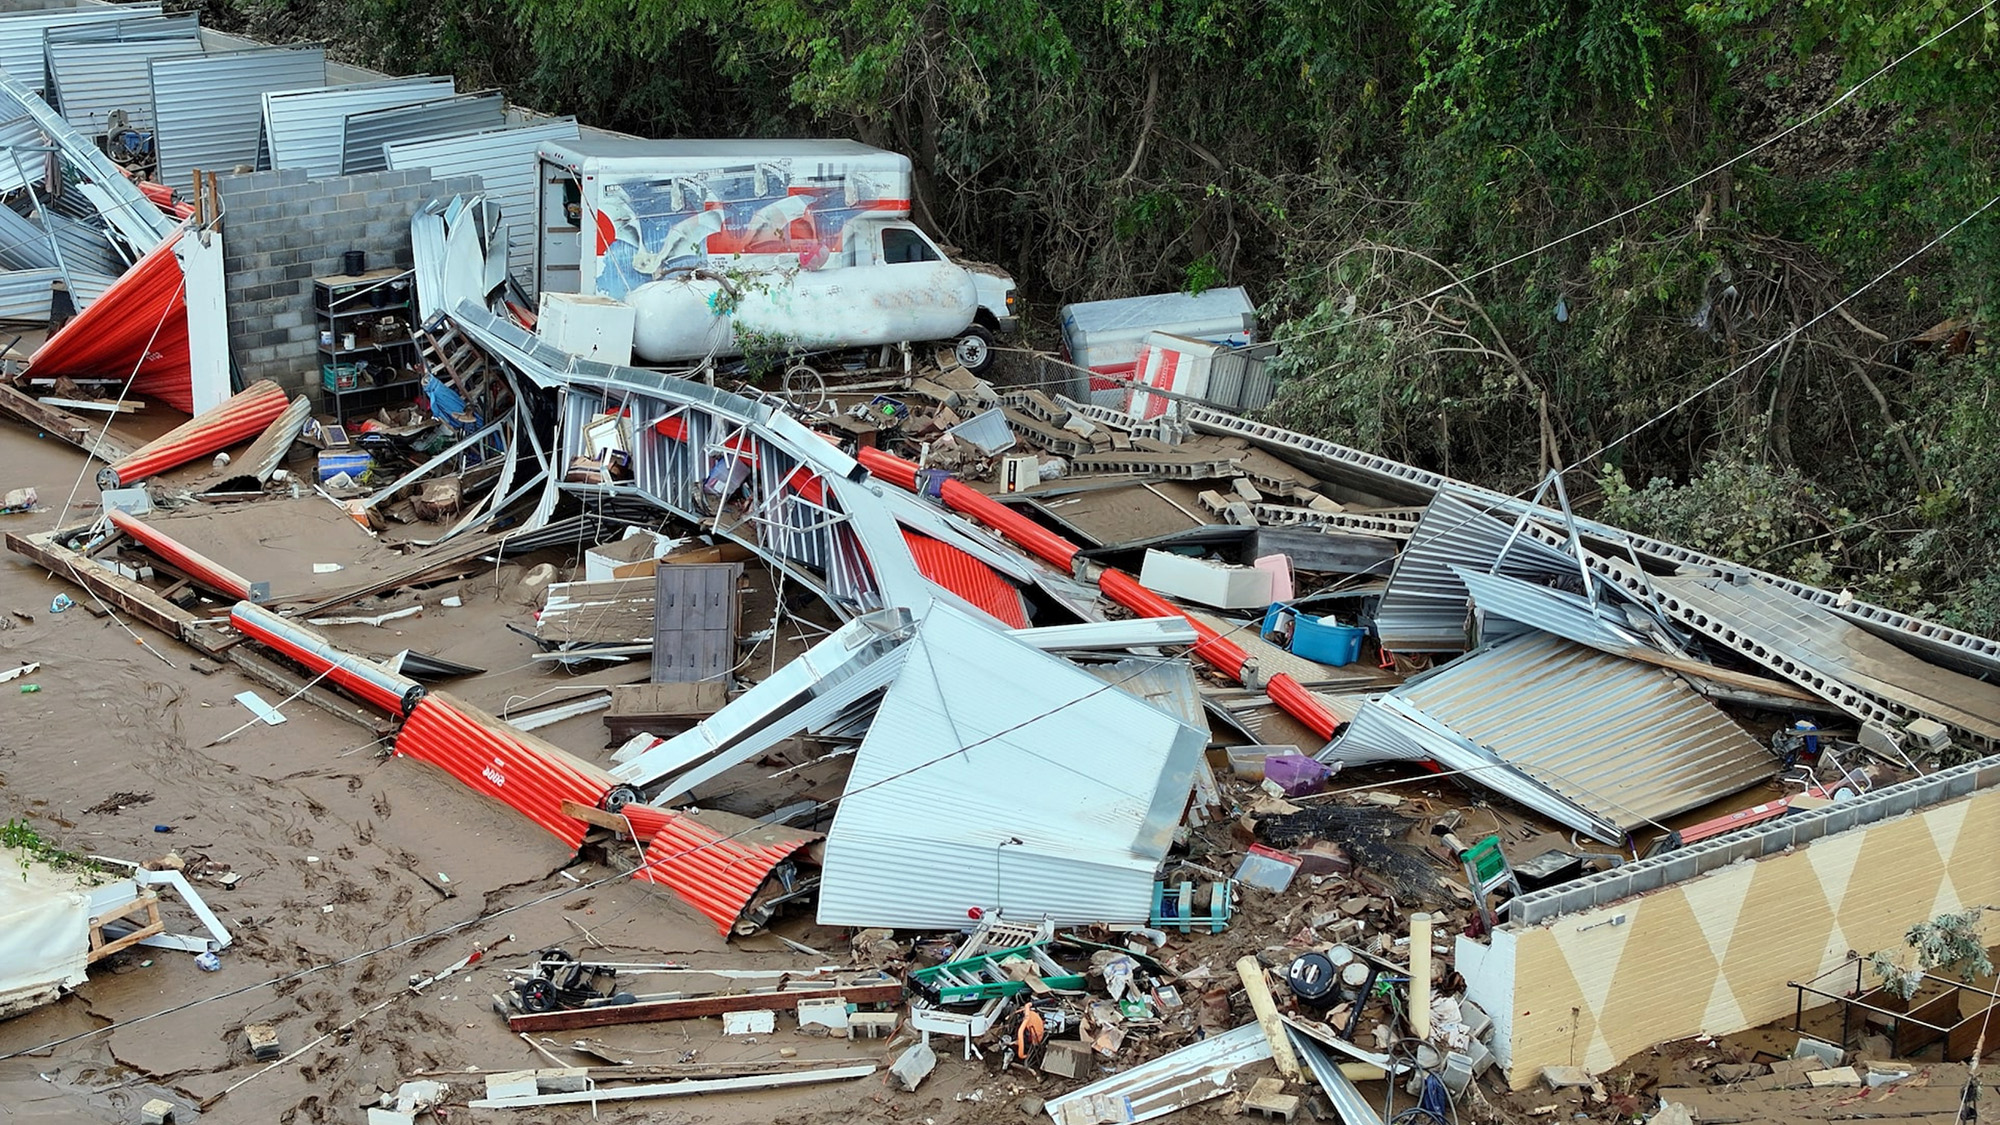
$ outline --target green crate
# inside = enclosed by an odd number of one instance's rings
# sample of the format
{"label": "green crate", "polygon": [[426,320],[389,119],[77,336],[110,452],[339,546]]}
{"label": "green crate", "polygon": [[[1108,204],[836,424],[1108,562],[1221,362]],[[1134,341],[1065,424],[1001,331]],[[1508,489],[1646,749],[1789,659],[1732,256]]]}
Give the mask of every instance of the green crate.
{"label": "green crate", "polygon": [[[1028,989],[1027,983],[1009,978],[1000,963],[1013,957],[1035,960],[1034,952],[1046,950],[1048,942],[1038,943],[990,951],[966,959],[918,970],[912,976],[914,980],[937,992],[944,1004],[981,1002],[997,997],[1013,997]],[[1079,989],[1085,987],[1086,977],[1081,974],[1042,976],[1043,983],[1054,989]]]}
{"label": "green crate", "polygon": [[330,363],[322,365],[322,381],[324,389],[332,391],[344,391],[356,389],[360,384],[361,369],[357,364],[347,363]]}

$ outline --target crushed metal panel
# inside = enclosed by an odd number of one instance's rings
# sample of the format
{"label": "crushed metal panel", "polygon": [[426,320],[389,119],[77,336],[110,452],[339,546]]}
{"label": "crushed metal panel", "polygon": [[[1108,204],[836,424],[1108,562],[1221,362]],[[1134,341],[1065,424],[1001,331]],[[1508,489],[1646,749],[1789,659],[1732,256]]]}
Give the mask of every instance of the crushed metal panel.
{"label": "crushed metal panel", "polygon": [[0,321],[46,324],[50,321],[54,286],[61,278],[60,271],[49,268],[0,272]]}
{"label": "crushed metal panel", "polygon": [[163,9],[157,4],[91,5],[0,12],[0,69],[30,90],[39,92],[45,88],[44,35],[51,29],[161,15]]}
{"label": "crushed metal panel", "polygon": [[1383,704],[1412,722],[1428,721],[1481,748],[1572,803],[1629,831],[1769,780],[1777,760],[1721,711],[1674,675],[1542,634],[1531,634],[1472,653],[1390,693]]}
{"label": "crushed metal panel", "polygon": [[115,277],[125,272],[127,265],[102,226],[50,212],[46,217],[49,229],[54,230],[54,239],[60,248],[63,266],[73,273],[88,273]]}
{"label": "crushed metal panel", "polygon": [[1454,573],[1464,582],[1489,624],[1498,617],[1610,653],[1648,647],[1641,638],[1603,616],[1609,609],[1591,603],[1579,595],[1515,578],[1454,567]]}
{"label": "crushed metal panel", "polygon": [[1186,657],[1156,657],[1134,656],[1111,663],[1085,663],[1080,666],[1101,680],[1156,707],[1194,729],[1207,729],[1207,719],[1191,664]]}
{"label": "crushed metal panel", "polygon": [[[31,149],[47,146],[48,141],[39,124],[33,116],[15,107],[0,107],[0,150]],[[49,163],[45,155],[34,153],[19,153],[17,158],[0,159],[0,192],[10,192],[31,182],[40,183],[45,179]]]}
{"label": "crushed metal panel", "polygon": [[[10,269],[54,268],[58,266],[57,258],[46,230],[33,220],[6,206],[0,206],[0,264]],[[0,170],[11,168],[11,161],[0,160]]]}
{"label": "crushed metal panel", "polygon": [[858,752],[827,845],[819,907],[821,924],[930,929],[961,926],[970,908],[999,909],[1009,918],[1046,918],[1060,924],[1137,922],[1149,915],[1152,880],[1182,815],[1207,735],[1076,667],[1020,642],[967,610],[939,602],[929,608]]}
{"label": "crushed metal panel", "polygon": [[897,610],[852,620],[683,733],[636,753],[624,749],[614,756],[613,776],[629,784],[646,787],[674,775],[660,794],[670,797],[755,756],[779,740],[833,718],[854,701],[887,685],[900,669],[910,632],[908,615]]}
{"label": "crushed metal panel", "polygon": [[371,110],[407,106],[450,97],[455,89],[450,77],[414,76],[374,82],[286,91],[271,91],[263,94],[263,120],[271,169],[304,168],[314,179],[340,175],[343,161],[342,148],[346,117]]}
{"label": "crushed metal panel", "polygon": [[744,569],[740,563],[692,565],[662,564],[657,567],[653,634],[652,681],[657,683],[720,680],[726,682],[736,663],[737,634],[741,607],[739,584]]}
{"label": "crushed metal panel", "polygon": [[349,114],[345,121],[342,143],[341,175],[349,175],[383,170],[388,166],[383,145],[414,140],[443,138],[505,127],[505,100],[497,93],[464,95],[421,103]]}
{"label": "crushed metal panel", "polygon": [[1469,593],[1453,568],[1458,567],[1485,572],[1495,571],[1519,577],[1554,577],[1579,573],[1578,562],[1527,536],[1513,536],[1513,521],[1488,514],[1448,491],[1441,491],[1432,501],[1396,563],[1376,615],[1376,629],[1383,647],[1400,652],[1456,652],[1465,649],[1465,617]]}
{"label": "crushed metal panel", "polygon": [[1762,582],[1733,582],[1723,578],[1672,577],[1654,580],[1663,597],[1680,600],[1696,613],[1724,623],[1747,639],[1892,706],[1991,739],[2000,740],[2000,687],[1925,661],[1819,605]]}
{"label": "crushed metal panel", "polygon": [[227,173],[240,166],[258,167],[260,157],[264,93],[324,86],[326,79],[325,52],[319,48],[272,48],[186,58],[155,60],[149,63],[160,181],[171,184],[187,182],[193,169]]}
{"label": "crushed metal panel", "polygon": [[521,127],[385,145],[388,169],[429,167],[434,178],[478,174],[485,199],[498,205],[507,240],[509,268],[516,280],[528,280],[527,291],[533,295],[533,262],[536,246],[536,188],[539,146],[545,141],[576,139],[580,135],[574,118],[560,118]]}
{"label": "crushed metal panel", "polygon": [[67,169],[83,179],[73,184],[75,193],[85,198],[99,211],[101,219],[142,253],[153,248],[176,227],[176,221],[165,215],[90,138],[82,135],[36,95],[10,75],[0,71],[0,120],[12,121],[24,114],[34,119],[40,131],[59,152]]}
{"label": "crushed metal panel", "polygon": [[59,109],[66,121],[89,137],[105,133],[111,113],[123,110],[132,129],[152,131],[154,114],[150,89],[149,66],[153,60],[201,55],[202,49],[198,39],[186,38],[112,42],[50,42],[46,52]]}
{"label": "crushed metal panel", "polygon": [[643,806],[626,806],[626,814],[635,827],[651,828],[652,838],[645,852],[645,864],[633,877],[667,886],[686,903],[711,921],[724,936],[730,935],[764,882],[796,851],[821,838],[819,833],[760,823],[723,811],[694,809],[674,813]]}
{"label": "crushed metal panel", "polygon": [[1271,1057],[1272,1047],[1260,1024],[1252,1022],[1198,1041],[1046,1102],[1044,1109],[1056,1125],[1116,1125],[1146,1121],[1230,1092],[1230,1078],[1237,1069]]}

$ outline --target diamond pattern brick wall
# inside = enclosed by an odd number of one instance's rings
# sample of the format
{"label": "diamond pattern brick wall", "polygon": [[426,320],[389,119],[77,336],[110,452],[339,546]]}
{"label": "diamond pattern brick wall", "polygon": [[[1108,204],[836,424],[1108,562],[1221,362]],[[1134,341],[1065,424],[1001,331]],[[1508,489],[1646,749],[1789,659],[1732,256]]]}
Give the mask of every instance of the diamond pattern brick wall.
{"label": "diamond pattern brick wall", "polygon": [[365,250],[370,269],[412,265],[408,221],[423,202],[481,190],[477,175],[435,179],[422,168],[312,179],[300,169],[222,176],[218,181],[224,209],[226,295],[230,312],[230,349],[245,383],[271,378],[292,393],[302,391],[322,400],[316,350],[318,330],[311,306],[311,278],[340,273],[344,250]]}
{"label": "diamond pattern brick wall", "polygon": [[1515,951],[1509,1080],[1517,1089],[1531,1084],[1549,1064],[1606,1069],[1660,1041],[1740,1030],[1791,1014],[1796,999],[1788,981],[1806,981],[1845,962],[1851,951],[1901,950],[1907,928],[1945,912],[2000,900],[2000,791],[1985,791],[1920,812],[1819,839],[1789,852],[1740,862],[1703,876],[1519,932]]}

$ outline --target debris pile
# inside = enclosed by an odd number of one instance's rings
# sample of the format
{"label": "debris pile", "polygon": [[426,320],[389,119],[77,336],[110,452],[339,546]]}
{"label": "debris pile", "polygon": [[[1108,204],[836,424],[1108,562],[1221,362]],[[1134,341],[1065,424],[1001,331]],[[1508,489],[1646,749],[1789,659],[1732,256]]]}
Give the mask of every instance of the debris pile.
{"label": "debris pile", "polygon": [[[1155,299],[1075,317],[1074,366],[1041,356],[1045,382],[908,348],[807,358],[778,373],[723,359],[669,372],[573,355],[536,329],[513,268],[522,203],[506,185],[427,201],[409,219],[408,266],[311,278],[296,319],[328,324],[310,395],[264,380],[235,391],[200,348],[197,260],[230,232],[210,176],[184,205],[106,165],[104,153],[15,81],[0,82],[97,204],[90,229],[129,262],[0,387],[0,407],[103,460],[97,498],[65,504],[53,529],[5,541],[84,596],[57,604],[147,625],[281,693],[276,704],[246,691],[239,745],[301,700],[364,729],[393,755],[391,778],[426,767],[514,814],[519,838],[648,885],[720,941],[773,937],[816,962],[806,970],[578,955],[553,946],[496,969],[481,950],[391,1000],[460,972],[493,974],[492,1014],[540,1057],[477,1082],[420,1074],[368,1110],[369,1120],[785,1087],[882,1075],[887,1098],[974,1076],[1065,1125],[1141,1121],[1215,1098],[1285,1121],[1321,1102],[1342,1120],[1447,1120],[1542,1076],[1510,1028],[1527,1004],[1500,952],[1631,874],[1636,895],[1708,870],[1710,841],[1820,809],[1853,809],[1991,753],[2000,737],[2000,645],[1580,517],[1554,474],[1529,498],[1505,495],[1230,412],[1258,405],[1237,291],[1187,305]],[[834,1039],[850,1054],[637,1064],[593,1039],[551,1054],[540,1033],[714,1018],[731,1045]],[[374,154],[278,130],[322,179]],[[50,237],[52,185],[20,182],[8,215]],[[176,287],[157,340],[108,331]],[[346,135],[409,103],[349,104]],[[1748,1110],[1722,1094],[1687,1094],[1697,1117]],[[847,940],[847,965],[804,942],[814,925]],[[275,1031],[245,1028],[253,1059],[282,1061]],[[197,870],[135,874],[183,892]],[[47,485],[8,495],[8,510],[34,508]]]}

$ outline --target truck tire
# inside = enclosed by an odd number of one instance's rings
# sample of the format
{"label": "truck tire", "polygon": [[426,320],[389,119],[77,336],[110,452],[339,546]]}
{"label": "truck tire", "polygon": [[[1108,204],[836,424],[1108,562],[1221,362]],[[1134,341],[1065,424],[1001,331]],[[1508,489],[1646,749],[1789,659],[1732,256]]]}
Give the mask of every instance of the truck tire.
{"label": "truck tire", "polygon": [[993,333],[983,326],[975,324],[967,327],[953,344],[954,357],[964,369],[975,375],[982,375],[991,367],[995,357]]}

